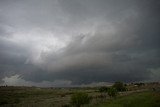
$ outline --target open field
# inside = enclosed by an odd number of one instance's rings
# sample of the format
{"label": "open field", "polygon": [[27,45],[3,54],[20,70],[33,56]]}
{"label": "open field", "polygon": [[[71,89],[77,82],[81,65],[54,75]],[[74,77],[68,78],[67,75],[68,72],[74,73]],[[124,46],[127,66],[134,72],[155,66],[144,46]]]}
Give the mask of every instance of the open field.
{"label": "open field", "polygon": [[[151,85],[139,86],[128,85],[126,88],[130,90],[125,92],[120,92],[116,98],[111,98],[106,94],[108,93],[101,93],[98,91],[98,87],[92,87],[94,88],[89,87],[77,88],[46,88],[28,87],[15,87],[7,86],[0,87],[0,106],[3,107],[70,107],[70,101],[71,95],[77,92],[84,92],[88,94],[92,99],[90,103],[84,106],[89,107],[160,107],[160,92],[158,87],[160,87],[158,85],[150,84]],[[156,91],[154,90],[152,89],[156,89]]]}
{"label": "open field", "polygon": [[110,100],[102,104],[95,106],[98,107],[160,107],[160,93],[154,92],[142,92],[138,93],[135,93],[127,96],[123,96],[122,98],[122,96],[115,99]]}
{"label": "open field", "polygon": [[70,96],[74,93],[78,91],[82,91],[87,93],[90,94],[94,93],[94,95],[99,93],[98,92],[94,92],[95,90],[96,89],[74,88],[45,88],[27,87],[1,87],[0,90],[0,106],[6,106],[27,107],[32,107],[30,106],[37,107],[61,107],[61,106],[69,104],[70,100]]}

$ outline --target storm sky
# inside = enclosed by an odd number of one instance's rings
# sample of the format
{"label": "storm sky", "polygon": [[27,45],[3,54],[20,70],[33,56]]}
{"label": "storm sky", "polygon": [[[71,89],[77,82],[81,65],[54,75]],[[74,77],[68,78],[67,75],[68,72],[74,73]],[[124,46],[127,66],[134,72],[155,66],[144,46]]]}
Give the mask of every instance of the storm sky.
{"label": "storm sky", "polygon": [[15,85],[38,86],[68,86],[92,84],[109,83],[117,81],[129,82],[150,81],[160,81],[160,0],[0,0],[0,85]]}

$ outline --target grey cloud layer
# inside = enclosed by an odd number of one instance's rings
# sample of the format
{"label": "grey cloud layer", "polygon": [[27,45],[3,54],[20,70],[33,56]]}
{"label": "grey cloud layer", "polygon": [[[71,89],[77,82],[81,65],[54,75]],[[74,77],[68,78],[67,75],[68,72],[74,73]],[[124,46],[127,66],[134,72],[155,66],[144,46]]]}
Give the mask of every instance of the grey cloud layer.
{"label": "grey cloud layer", "polygon": [[[123,81],[127,82],[140,81],[150,81],[154,80],[159,81],[160,55],[159,43],[160,37],[160,17],[159,13],[160,7],[160,2],[156,0],[149,1],[145,0],[140,1],[136,0],[132,1],[128,0],[121,0],[117,1],[109,0],[88,0],[84,1],[80,0],[55,0],[39,1],[35,0],[23,1],[15,0],[15,2],[2,0],[0,4],[0,65],[1,83],[7,75],[7,77],[14,75],[20,75],[26,81],[40,82],[61,80],[70,81],[75,85],[80,84],[86,84],[98,82],[104,82]],[[47,45],[52,43],[52,38],[57,38],[54,45]],[[43,33],[37,33],[37,31],[41,31]],[[41,41],[46,40],[46,43]],[[18,41],[22,39],[22,42]]]}

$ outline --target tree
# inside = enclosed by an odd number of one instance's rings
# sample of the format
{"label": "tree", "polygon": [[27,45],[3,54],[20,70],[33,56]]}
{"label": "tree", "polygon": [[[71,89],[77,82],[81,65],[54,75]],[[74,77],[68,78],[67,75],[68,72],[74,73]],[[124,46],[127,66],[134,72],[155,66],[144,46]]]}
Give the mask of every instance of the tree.
{"label": "tree", "polygon": [[125,85],[121,82],[114,82],[116,83],[112,86],[118,91],[126,91],[126,89]]}
{"label": "tree", "polygon": [[87,93],[82,92],[78,92],[76,93],[71,96],[71,104],[76,107],[80,107],[80,106],[85,104],[89,104],[89,103],[91,99],[88,95]]}
{"label": "tree", "polygon": [[109,88],[107,92],[110,97],[116,97],[118,93],[116,89],[114,87],[110,87],[112,88]]}

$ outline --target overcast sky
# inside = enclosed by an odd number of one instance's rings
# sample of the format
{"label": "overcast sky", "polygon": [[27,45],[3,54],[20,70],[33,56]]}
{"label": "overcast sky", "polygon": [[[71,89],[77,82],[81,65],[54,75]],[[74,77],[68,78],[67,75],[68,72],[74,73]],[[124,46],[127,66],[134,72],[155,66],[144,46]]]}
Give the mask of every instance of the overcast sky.
{"label": "overcast sky", "polygon": [[128,82],[149,81],[160,81],[160,5],[160,0],[0,0],[0,84],[4,85],[51,86],[68,86],[92,84],[107,83],[118,81]]}

